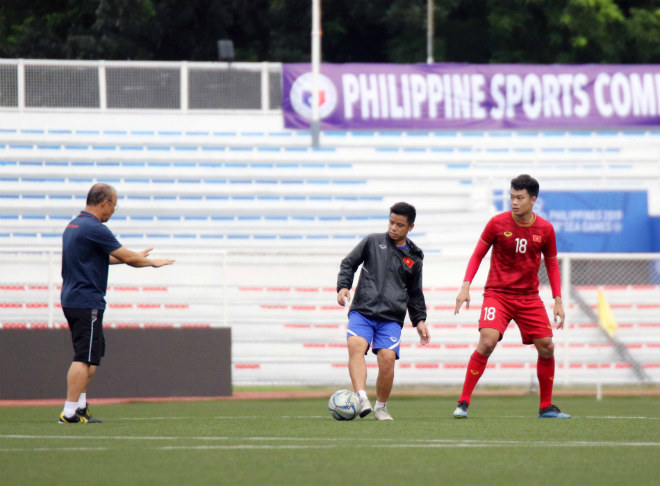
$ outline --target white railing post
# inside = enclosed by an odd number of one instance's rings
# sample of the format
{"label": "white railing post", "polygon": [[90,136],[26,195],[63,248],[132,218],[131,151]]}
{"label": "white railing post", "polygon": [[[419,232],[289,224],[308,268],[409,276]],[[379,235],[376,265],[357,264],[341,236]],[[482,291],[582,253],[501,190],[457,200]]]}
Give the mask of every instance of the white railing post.
{"label": "white railing post", "polygon": [[563,381],[564,386],[570,384],[570,360],[569,355],[570,345],[569,332],[571,317],[571,306],[572,302],[571,291],[571,266],[572,264],[570,256],[566,254],[562,256],[563,263],[564,263],[562,271],[562,288],[563,304],[566,316],[565,318],[562,336],[562,342],[564,349],[563,364],[564,366]]}
{"label": "white railing post", "polygon": [[99,107],[102,112],[107,111],[107,90],[106,69],[105,60],[100,60],[98,67],[99,89]]}
{"label": "white railing post", "polygon": [[312,0],[311,53],[312,83],[312,118],[310,124],[310,128],[312,139],[312,148],[318,148],[320,144],[319,88],[321,53],[321,9],[320,0]]}
{"label": "white railing post", "polygon": [[262,62],[261,67],[261,108],[263,112],[269,111],[270,103],[269,77],[269,72],[268,68],[269,62]]}
{"label": "white railing post", "polygon": [[18,108],[19,112],[23,112],[25,108],[25,76],[24,67],[25,67],[23,59],[19,59],[17,66],[17,100]]}
{"label": "white railing post", "polygon": [[188,100],[189,102],[188,91],[189,87],[188,78],[188,64],[186,61],[182,61],[180,69],[180,110],[184,113],[188,111],[189,105]]}

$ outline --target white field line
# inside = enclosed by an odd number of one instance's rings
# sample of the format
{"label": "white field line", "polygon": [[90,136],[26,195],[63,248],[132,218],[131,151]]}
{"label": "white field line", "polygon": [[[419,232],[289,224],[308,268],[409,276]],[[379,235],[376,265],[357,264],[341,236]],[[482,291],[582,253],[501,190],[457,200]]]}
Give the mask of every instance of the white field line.
{"label": "white field line", "polygon": [[255,450],[265,449],[269,450],[276,449],[321,449],[338,448],[339,446],[335,444],[323,445],[267,445],[243,444],[237,445],[214,445],[192,446],[165,446],[157,448],[160,450],[233,450],[231,449],[241,450],[250,449]]}
{"label": "white field line", "polygon": [[54,451],[69,452],[82,452],[101,451],[105,451],[110,448],[104,447],[97,447],[93,448],[81,447],[59,447],[55,448],[53,447],[49,448],[45,447],[39,447],[37,448],[0,448],[0,453],[7,452],[50,452]]}
{"label": "white field line", "polygon": [[[660,420],[660,417],[631,416],[575,416],[575,415],[571,417],[574,419],[588,419],[607,420],[614,419],[637,420]],[[511,418],[515,419],[536,418],[536,417],[528,415],[526,416],[503,416],[498,418]],[[559,420],[564,420],[563,418]]]}
{"label": "white field line", "polygon": [[[559,447],[660,447],[660,442],[580,441],[538,441],[423,439],[410,440],[358,438],[348,441],[344,438],[269,437],[224,437],[220,436],[200,437],[144,436],[60,436],[38,435],[0,435],[0,439],[20,439],[29,440],[60,439],[82,441],[86,440],[109,440],[176,441],[180,442],[191,441],[204,441],[238,442],[238,443],[191,445],[172,445],[147,447],[156,450],[249,450],[272,449],[332,449],[349,447],[356,442],[360,442],[360,448],[454,448],[527,447],[533,446],[550,448]],[[0,448],[0,453],[8,452],[97,451],[113,449],[117,447],[43,447],[40,443],[40,447]],[[273,444],[258,444],[254,442],[273,442]]]}
{"label": "white field line", "polygon": [[[255,416],[220,416],[208,417],[208,419],[226,420],[231,419],[238,419],[251,420],[264,419],[268,420],[275,419],[326,419],[331,418],[329,415],[325,416],[270,416]],[[135,418],[128,417],[112,419],[112,421],[138,421],[161,420],[187,420],[198,419],[198,417],[186,417],[182,416],[176,417],[169,417],[165,416],[163,417],[133,417]]]}
{"label": "white field line", "polygon": [[651,420],[660,420],[660,418],[658,417],[653,417],[633,416],[587,416],[582,418],[595,419],[630,419]]}
{"label": "white field line", "polygon": [[[278,419],[294,419],[298,420],[319,419],[331,419],[330,415],[314,416],[258,416],[220,416],[208,417],[208,419],[225,420],[239,419],[246,420],[250,420],[263,419],[267,420]],[[573,416],[574,419],[592,419],[603,420],[618,419],[641,420],[660,420],[660,417],[628,416]],[[112,419],[112,421],[146,421],[155,420],[192,420],[198,418],[190,416],[167,417],[146,417],[120,418]],[[527,415],[525,416],[503,416],[498,418],[508,418],[521,419],[538,418],[533,415]]]}

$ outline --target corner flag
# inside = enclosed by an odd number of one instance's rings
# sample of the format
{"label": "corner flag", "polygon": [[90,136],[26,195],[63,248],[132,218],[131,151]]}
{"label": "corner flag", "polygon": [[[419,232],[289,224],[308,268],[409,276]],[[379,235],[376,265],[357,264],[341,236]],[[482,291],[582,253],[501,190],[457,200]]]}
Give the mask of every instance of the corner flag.
{"label": "corner flag", "polygon": [[600,327],[606,331],[610,337],[614,337],[614,335],[618,327],[618,325],[613,315],[610,307],[604,295],[603,291],[599,287],[598,294],[598,316]]}

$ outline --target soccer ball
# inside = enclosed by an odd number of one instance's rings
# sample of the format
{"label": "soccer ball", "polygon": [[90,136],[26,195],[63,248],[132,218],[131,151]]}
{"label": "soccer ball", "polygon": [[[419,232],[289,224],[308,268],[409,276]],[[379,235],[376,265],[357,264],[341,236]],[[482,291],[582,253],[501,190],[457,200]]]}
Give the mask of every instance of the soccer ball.
{"label": "soccer ball", "polygon": [[332,417],[338,420],[352,420],[357,417],[359,410],[359,405],[360,401],[357,394],[348,390],[338,390],[330,398],[328,408]]}

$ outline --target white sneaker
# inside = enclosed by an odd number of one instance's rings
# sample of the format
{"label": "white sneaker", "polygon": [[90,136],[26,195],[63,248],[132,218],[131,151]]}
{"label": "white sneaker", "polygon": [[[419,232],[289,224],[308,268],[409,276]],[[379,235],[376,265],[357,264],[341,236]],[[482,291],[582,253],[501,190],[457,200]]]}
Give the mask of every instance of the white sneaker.
{"label": "white sneaker", "polygon": [[366,417],[366,416],[372,412],[372,407],[370,402],[367,397],[360,397],[360,406],[359,417],[362,418]]}
{"label": "white sneaker", "polygon": [[384,421],[388,420],[391,421],[393,420],[392,416],[389,414],[386,407],[381,407],[383,408],[378,408],[374,409],[374,416],[375,420]]}

